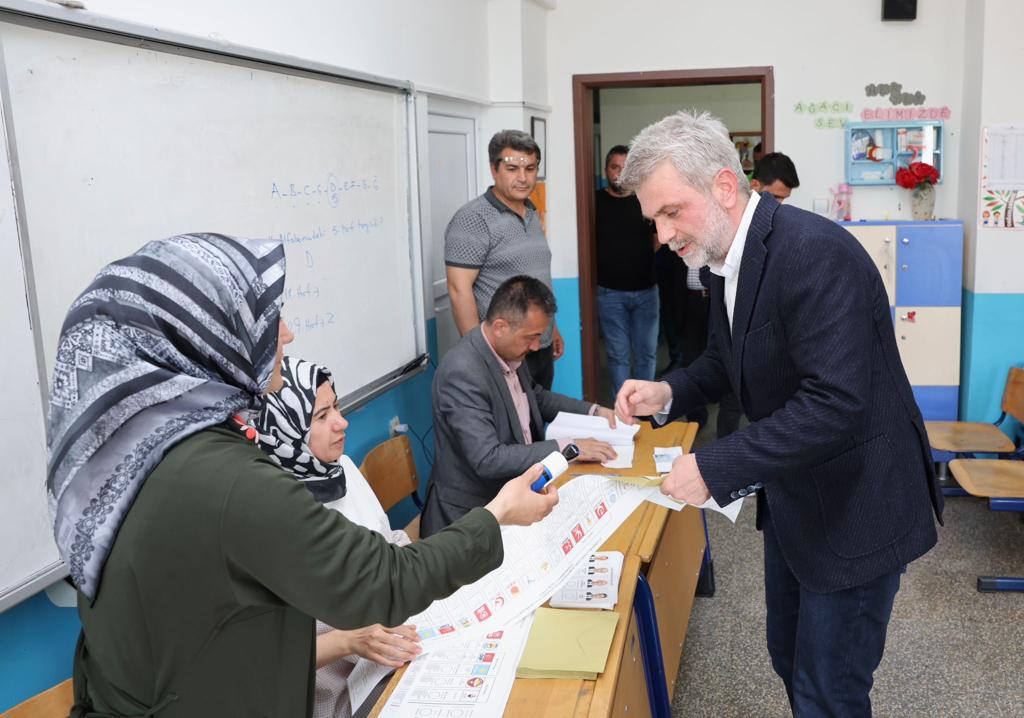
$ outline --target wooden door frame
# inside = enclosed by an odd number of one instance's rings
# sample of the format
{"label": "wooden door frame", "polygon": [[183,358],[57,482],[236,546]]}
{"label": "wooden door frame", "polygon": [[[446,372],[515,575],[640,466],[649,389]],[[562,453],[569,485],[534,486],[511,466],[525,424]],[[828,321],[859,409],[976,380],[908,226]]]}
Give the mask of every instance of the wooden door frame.
{"label": "wooden door frame", "polygon": [[593,180],[595,175],[594,154],[593,90],[610,88],[759,83],[761,87],[761,117],[763,150],[766,154],[774,150],[774,82],[772,66],[573,75],[572,82],[576,185],[577,231],[583,396],[591,402],[599,399],[599,350],[596,305],[596,256],[594,251],[593,230],[595,190]]}

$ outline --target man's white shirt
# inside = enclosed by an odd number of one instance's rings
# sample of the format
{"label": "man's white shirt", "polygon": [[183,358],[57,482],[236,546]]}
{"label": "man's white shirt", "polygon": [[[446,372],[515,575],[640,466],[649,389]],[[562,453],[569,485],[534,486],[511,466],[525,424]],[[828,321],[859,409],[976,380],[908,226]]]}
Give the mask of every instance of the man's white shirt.
{"label": "man's white shirt", "polygon": [[[711,272],[724,278],[724,302],[730,329],[731,330],[740,269],[747,236],[754,212],[760,200],[760,194],[752,191],[728,252],[723,263],[719,265],[713,264],[708,265]],[[660,425],[665,423],[671,408],[672,402],[671,397],[664,408],[653,417],[656,423]]]}

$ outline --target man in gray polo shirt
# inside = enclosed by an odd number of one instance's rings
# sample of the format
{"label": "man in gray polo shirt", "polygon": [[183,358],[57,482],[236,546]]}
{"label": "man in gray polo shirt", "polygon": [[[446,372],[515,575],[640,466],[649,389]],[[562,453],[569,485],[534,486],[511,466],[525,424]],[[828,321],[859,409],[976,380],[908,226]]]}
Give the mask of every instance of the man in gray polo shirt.
{"label": "man in gray polo shirt", "polygon": [[[551,253],[536,210],[529,198],[536,184],[541,149],[529,134],[517,130],[503,130],[492,137],[488,148],[493,184],[484,194],[466,204],[455,213],[445,232],[445,257],[447,281],[455,322],[460,334],[464,335],[484,319],[495,291],[506,280],[518,275],[526,275],[536,278],[551,288]],[[534,381],[548,390],[552,386],[555,360],[560,358],[565,346],[553,320],[541,339],[540,349],[527,355],[527,366]]]}

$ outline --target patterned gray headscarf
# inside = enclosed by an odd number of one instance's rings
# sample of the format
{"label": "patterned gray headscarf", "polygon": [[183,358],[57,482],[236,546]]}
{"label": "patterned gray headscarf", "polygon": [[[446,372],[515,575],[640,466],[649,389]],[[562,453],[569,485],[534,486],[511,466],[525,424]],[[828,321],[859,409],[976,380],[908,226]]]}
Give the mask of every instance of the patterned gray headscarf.
{"label": "patterned gray headscarf", "polygon": [[283,384],[282,389],[265,397],[254,424],[259,435],[257,442],[273,461],[292,473],[307,486],[317,500],[326,503],[344,497],[346,488],[344,473],[340,463],[321,462],[313,453],[308,444],[317,390],[325,380],[334,388],[333,378],[328,370],[316,364],[290,356],[283,358],[281,373]]}
{"label": "patterned gray headscarf", "polygon": [[268,386],[274,366],[285,271],[284,249],[280,241],[239,239],[217,234],[189,234],[151,242],[133,255],[106,266],[71,306],[61,332],[50,392],[47,489],[57,545],[78,590],[94,601],[106,559],[122,522],[145,479],[174,444],[249,407]]}

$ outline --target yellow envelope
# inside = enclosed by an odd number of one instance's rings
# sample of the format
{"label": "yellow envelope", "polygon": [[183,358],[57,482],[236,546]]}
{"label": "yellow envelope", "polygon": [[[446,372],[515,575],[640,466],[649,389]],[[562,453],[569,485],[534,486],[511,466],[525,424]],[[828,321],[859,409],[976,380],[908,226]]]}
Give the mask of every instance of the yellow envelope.
{"label": "yellow envelope", "polygon": [[612,611],[599,611],[584,609],[557,609],[541,607],[537,609],[534,622],[515,676],[523,678],[571,678],[594,680],[604,669],[618,620],[618,614]]}

